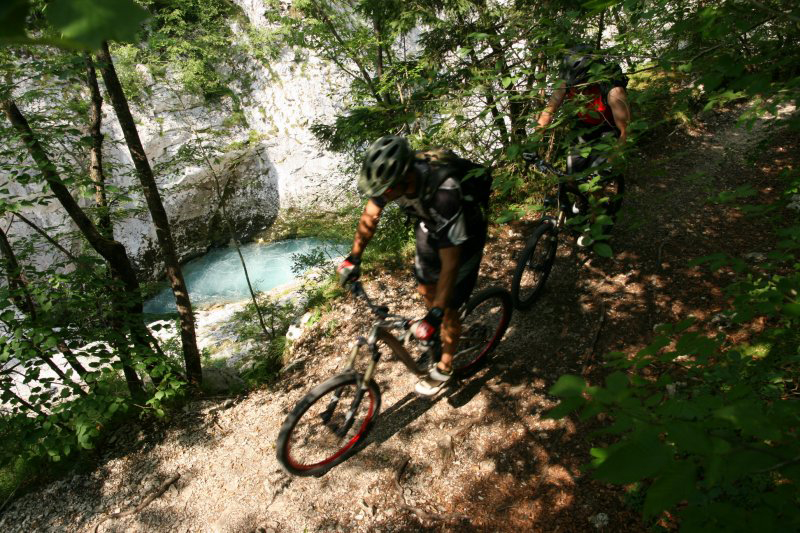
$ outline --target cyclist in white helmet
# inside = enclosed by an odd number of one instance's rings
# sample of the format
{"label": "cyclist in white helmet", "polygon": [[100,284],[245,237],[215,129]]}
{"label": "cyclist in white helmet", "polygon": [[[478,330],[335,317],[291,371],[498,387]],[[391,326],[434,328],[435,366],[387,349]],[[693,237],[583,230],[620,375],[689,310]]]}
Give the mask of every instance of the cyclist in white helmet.
{"label": "cyclist in white helmet", "polygon": [[[484,202],[476,201],[461,183],[464,168],[482,168],[463,160],[468,165],[437,165],[413,152],[406,139],[398,136],[384,136],[373,143],[366,153],[358,184],[359,190],[369,198],[358,224],[351,252],[337,269],[341,284],[359,278],[362,253],[375,233],[382,211],[391,200],[417,219],[415,227],[416,241],[415,273],[419,290],[429,310],[425,316],[413,326],[413,333],[419,340],[430,340],[441,330],[442,352],[440,361],[430,369],[429,375],[418,382],[414,390],[421,395],[434,395],[444,387],[452,377],[452,360],[462,330],[457,310],[469,297],[475,285],[487,232],[487,221]],[[488,203],[488,187],[485,197]]]}

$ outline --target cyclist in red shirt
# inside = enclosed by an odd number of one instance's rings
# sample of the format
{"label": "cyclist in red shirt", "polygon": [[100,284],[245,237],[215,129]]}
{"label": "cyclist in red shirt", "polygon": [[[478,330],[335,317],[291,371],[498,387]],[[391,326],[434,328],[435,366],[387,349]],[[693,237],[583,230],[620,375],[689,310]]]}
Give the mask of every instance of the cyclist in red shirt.
{"label": "cyclist in red shirt", "polygon": [[[572,175],[614,160],[613,154],[609,154],[608,150],[596,147],[605,139],[612,136],[618,138],[618,145],[626,144],[631,115],[626,88],[627,80],[618,65],[608,64],[590,46],[582,45],[569,50],[562,63],[561,82],[554,91],[537,121],[537,131],[543,131],[552,123],[554,116],[566,100],[585,100],[585,105],[577,114],[575,122],[576,142],[570,150],[567,160],[567,172]],[[588,246],[592,240],[586,235],[582,235],[577,242],[582,246]],[[587,155],[581,155],[587,153],[587,148],[591,149]]]}

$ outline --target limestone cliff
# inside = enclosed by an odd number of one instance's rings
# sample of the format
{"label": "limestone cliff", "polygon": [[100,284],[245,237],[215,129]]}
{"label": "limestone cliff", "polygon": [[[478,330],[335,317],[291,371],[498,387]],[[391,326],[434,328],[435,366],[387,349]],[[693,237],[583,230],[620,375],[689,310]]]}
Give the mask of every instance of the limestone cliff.
{"label": "limestone cliff", "polygon": [[[293,51],[285,49],[278,60],[267,65],[257,58],[241,55],[239,65],[220,66],[247,73],[247,80],[234,88],[235,98],[225,97],[212,103],[195,96],[180,94],[169,74],[154,76],[143,64],[136,67],[145,84],[148,96],[143,103],[130,102],[144,148],[156,174],[163,201],[169,217],[180,259],[187,259],[203,253],[210,247],[228,243],[229,236],[222,217],[214,177],[218,180],[227,212],[232,219],[238,239],[246,240],[270,225],[281,209],[292,208],[324,209],[335,206],[347,188],[352,188],[352,179],[342,172],[342,157],[324,150],[313,136],[308,126],[332,116],[342,103],[344,85],[333,67],[312,56],[298,62]],[[134,195],[125,217],[115,221],[115,237],[123,243],[144,277],[158,278],[162,270],[154,228],[141,196]],[[109,104],[104,105],[105,159],[117,165],[110,174],[110,183],[120,187],[138,184],[119,126]],[[42,226],[70,225],[58,205],[32,209],[25,214]],[[213,173],[204,162],[177,163],[180,149],[197,145],[201,139],[210,150]],[[256,0],[235,0],[253,27],[264,27],[263,2]],[[244,22],[231,21],[234,39],[245,41],[249,37]],[[11,232],[12,238],[31,234],[32,229],[16,221]]]}

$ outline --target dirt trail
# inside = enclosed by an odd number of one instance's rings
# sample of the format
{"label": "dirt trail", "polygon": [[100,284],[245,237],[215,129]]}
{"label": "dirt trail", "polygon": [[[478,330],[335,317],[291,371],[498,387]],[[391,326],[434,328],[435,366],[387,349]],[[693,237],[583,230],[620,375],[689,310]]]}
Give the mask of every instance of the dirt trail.
{"label": "dirt trail", "polygon": [[[542,418],[543,411],[555,404],[545,393],[559,375],[568,372],[598,379],[600,355],[614,349],[632,353],[648,342],[653,326],[692,314],[704,320],[722,308],[725,277],[685,266],[687,259],[715,251],[766,252],[768,233],[746,225],[737,209],[707,203],[709,195],[750,183],[768,198],[776,169],[754,165],[745,157],[769,132],[765,122],[748,131],[736,128],[731,112],[715,116],[701,129],[673,135],[668,150],[644,154],[648,164],[631,175],[624,210],[614,235],[615,260],[603,260],[575,250],[571,239],[564,239],[548,287],[539,303],[529,313],[517,313],[490,367],[431,402],[413,395],[413,379],[400,365],[385,361],[377,375],[383,395],[383,411],[365,449],[321,478],[292,478],[283,473],[274,458],[274,443],[283,417],[307,389],[333,373],[349,343],[370,323],[361,310],[344,302],[309,329],[295,348],[295,356],[306,358],[274,390],[259,390],[237,400],[208,400],[191,404],[170,425],[121,428],[94,472],[57,481],[10,504],[0,519],[0,530],[11,532],[46,531],[92,531],[104,515],[133,507],[175,473],[181,476],[164,494],[133,516],[103,522],[99,531],[289,531],[588,531],[645,531],[635,512],[622,504],[623,493],[581,476],[579,468],[588,458],[587,427],[570,420],[555,422]],[[532,225],[523,222],[496,231],[488,247],[480,285],[509,285],[516,255]],[[373,280],[366,286],[373,294],[383,291],[395,312],[412,315],[421,311],[409,275]]]}

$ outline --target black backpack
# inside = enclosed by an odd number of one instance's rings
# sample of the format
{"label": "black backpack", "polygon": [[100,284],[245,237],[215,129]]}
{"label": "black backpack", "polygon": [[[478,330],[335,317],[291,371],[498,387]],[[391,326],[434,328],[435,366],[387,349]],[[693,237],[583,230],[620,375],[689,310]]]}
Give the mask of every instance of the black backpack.
{"label": "black backpack", "polygon": [[484,209],[488,209],[492,183],[491,169],[460,157],[451,150],[447,149],[433,149],[416,153],[416,158],[427,162],[430,167],[430,172],[422,185],[421,198],[423,206],[429,205],[440,186],[448,178],[453,178],[459,180],[463,201],[472,203]]}
{"label": "black backpack", "polygon": [[562,62],[562,69],[560,75],[570,85],[585,83],[590,79],[592,70],[596,73],[598,64],[602,80],[598,84],[601,90],[603,102],[608,107],[607,95],[615,87],[626,88],[629,81],[618,62],[607,60],[594,54],[591,46],[585,45],[578,45],[569,51],[565,56]]}
{"label": "black backpack", "polygon": [[618,87],[627,88],[629,79],[624,73],[618,62],[608,62],[601,60],[600,61],[603,66],[604,81],[599,83],[604,104],[608,106],[607,96],[613,88]]}

